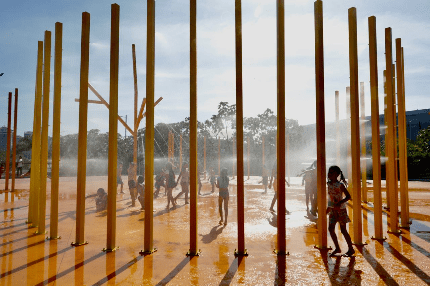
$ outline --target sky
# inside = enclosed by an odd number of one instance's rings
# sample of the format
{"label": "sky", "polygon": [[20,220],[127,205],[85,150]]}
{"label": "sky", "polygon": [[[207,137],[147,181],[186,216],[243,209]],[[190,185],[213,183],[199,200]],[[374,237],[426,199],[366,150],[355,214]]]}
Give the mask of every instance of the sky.
{"label": "sky", "polygon": [[[119,116],[127,116],[128,125],[133,125],[134,93],[132,59],[132,44],[136,45],[139,104],[145,96],[146,58],[146,1],[55,0],[47,1],[14,0],[2,3],[0,11],[0,73],[5,73],[0,78],[0,126],[7,126],[7,95],[19,88],[18,119],[17,135],[32,130],[36,71],[37,43],[44,40],[44,30],[52,31],[52,43],[55,41],[55,22],[63,23],[61,135],[78,133],[79,104],[75,100],[79,95],[80,71],[80,48],[82,11],[91,14],[89,83],[109,102],[110,23],[111,3],[120,4]],[[345,88],[349,85],[348,8],[357,7],[359,81],[365,83],[365,114],[370,115],[368,32],[368,16],[376,16],[377,25],[380,110],[383,113],[383,92],[382,73],[385,68],[384,41],[385,28],[392,27],[393,45],[396,38],[401,38],[405,56],[406,111],[430,108],[430,0],[327,0],[323,2],[324,24],[325,112],[326,121],[335,121],[335,90],[340,92],[340,118],[344,119],[346,115]],[[234,0],[197,0],[197,67],[198,121],[204,121],[217,113],[218,103],[224,101],[235,104],[235,67]],[[189,114],[189,2],[184,0],[156,0],[155,98],[164,97],[155,108],[155,123],[172,123],[184,120]],[[269,108],[276,112],[276,0],[247,0],[242,2],[243,63],[243,97],[245,117],[256,116]],[[285,0],[286,118],[298,120],[300,125],[315,124],[314,0]],[[108,132],[108,109],[102,105],[90,104],[88,110],[88,130],[98,129],[102,132]],[[52,131],[52,120],[54,44],[51,46],[50,135]],[[118,124],[118,131],[123,135],[124,127]],[[98,99],[89,90],[89,99]],[[146,123],[142,119],[141,128]]]}

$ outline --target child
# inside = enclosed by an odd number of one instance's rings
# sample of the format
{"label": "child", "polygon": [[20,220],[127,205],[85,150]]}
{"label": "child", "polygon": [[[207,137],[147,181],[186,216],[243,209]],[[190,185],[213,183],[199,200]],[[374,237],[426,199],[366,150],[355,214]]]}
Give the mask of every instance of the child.
{"label": "child", "polygon": [[[221,218],[219,222],[220,226],[224,221],[224,226],[227,226],[228,210],[229,193],[228,188],[229,184],[229,180],[226,167],[221,170],[221,172],[220,176],[217,180],[216,186],[219,188],[219,212]],[[224,206],[225,220],[223,220],[222,205],[223,201],[224,202]]]}
{"label": "child", "polygon": [[211,193],[214,193],[215,189],[216,180],[215,173],[212,167],[210,170],[210,182],[212,189]]}
{"label": "child", "polygon": [[[344,184],[345,183],[345,179],[341,170],[338,166],[330,166],[328,173],[328,196],[329,194],[328,206],[326,212],[329,216],[329,232],[335,245],[335,250],[329,255],[332,257],[341,252],[335,231],[335,227],[337,222],[339,222],[341,231],[348,245],[348,250],[343,256],[351,257],[355,252],[352,246],[351,238],[347,231],[346,227],[346,223],[350,222],[346,209],[346,202],[351,199],[351,197]],[[341,181],[338,181],[339,174],[341,178]],[[343,198],[343,194],[345,194],[345,198]]]}
{"label": "child", "polygon": [[137,192],[139,196],[138,199],[139,203],[140,201],[141,206],[141,210],[143,210],[145,209],[144,200],[145,199],[144,195],[145,185],[143,184],[144,182],[144,176],[140,175],[137,180],[138,184],[137,185]]}
{"label": "child", "polygon": [[166,181],[167,200],[167,207],[165,208],[169,209],[170,205],[170,202],[172,202],[172,206],[176,208],[176,204],[173,198],[172,194],[173,188],[177,187],[176,186],[175,175],[173,169],[172,163],[168,162],[170,163],[167,163],[166,168],[168,172],[167,183]]}
{"label": "child", "polygon": [[157,198],[159,194],[161,186],[162,187],[164,187],[166,189],[164,181],[165,181],[166,177],[164,171],[164,169],[161,169],[157,175],[156,174],[155,181],[155,186],[156,190],[154,194],[154,197]]}
{"label": "child", "polygon": [[[136,182],[135,183],[136,173],[136,164],[135,166],[134,162],[131,162],[128,169],[128,181],[129,189],[132,201],[132,205],[134,208],[135,204],[135,201],[137,197]],[[133,182],[132,185],[134,186],[131,186],[131,182]]]}
{"label": "child", "polygon": [[96,210],[97,212],[105,210],[107,207],[107,195],[104,189],[103,188],[99,188],[97,191],[97,195],[95,199],[96,203]]}
{"label": "child", "polygon": [[[274,210],[273,208],[277,200],[278,195],[277,191],[277,160],[276,160],[272,169],[271,177],[269,187],[270,189],[273,181],[273,187],[275,192],[274,196],[272,200],[271,206],[269,210],[273,212],[274,212]],[[290,186],[289,182],[285,179],[285,181],[288,187],[290,187]],[[287,209],[285,210],[286,214],[288,214],[290,213]]]}
{"label": "child", "polygon": [[122,163],[119,163],[117,170],[117,187],[120,183],[121,186],[120,193],[124,193],[123,190],[123,182],[121,177],[123,165]]}
{"label": "child", "polygon": [[268,181],[268,174],[266,166],[263,166],[262,181],[261,181],[263,185],[265,191],[264,192],[265,195],[267,193]]}
{"label": "child", "polygon": [[188,164],[186,163],[185,162],[182,166],[181,172],[176,182],[177,185],[180,179],[180,183],[182,190],[174,199],[175,203],[176,203],[177,198],[183,194],[185,194],[185,204],[189,204],[188,200],[189,186],[189,177]]}

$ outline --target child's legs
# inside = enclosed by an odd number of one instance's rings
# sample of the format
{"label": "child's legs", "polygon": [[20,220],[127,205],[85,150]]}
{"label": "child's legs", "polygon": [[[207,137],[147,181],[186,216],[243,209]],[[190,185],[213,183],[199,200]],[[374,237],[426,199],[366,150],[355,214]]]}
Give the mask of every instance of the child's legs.
{"label": "child's legs", "polygon": [[220,195],[218,199],[219,205],[219,213],[221,218],[221,222],[223,220],[222,205],[223,199]]}
{"label": "child's legs", "polygon": [[273,197],[271,205],[270,210],[273,210],[273,208],[277,200],[277,192],[275,192],[274,197]]}
{"label": "child's legs", "polygon": [[228,214],[228,205],[229,197],[228,195],[225,199],[224,197],[224,208],[225,218],[225,222],[227,222]]}
{"label": "child's legs", "polygon": [[306,199],[305,198],[306,203],[306,207],[308,211],[309,209],[309,202],[310,196],[309,192],[305,191],[305,195]]}
{"label": "child's legs", "polygon": [[171,199],[172,200],[172,204],[173,204],[173,200],[171,198],[172,196],[172,189],[170,188],[165,188],[167,196],[167,206],[169,207]]}
{"label": "child's legs", "polygon": [[347,231],[346,227],[346,223],[340,223],[340,226],[341,232],[343,235],[348,245],[349,249],[353,248],[352,247],[352,243],[351,238],[348,232]]}
{"label": "child's legs", "polygon": [[328,229],[331,237],[335,245],[335,248],[340,250],[340,249],[336,233],[335,234],[335,230],[336,222],[329,222],[329,227]]}

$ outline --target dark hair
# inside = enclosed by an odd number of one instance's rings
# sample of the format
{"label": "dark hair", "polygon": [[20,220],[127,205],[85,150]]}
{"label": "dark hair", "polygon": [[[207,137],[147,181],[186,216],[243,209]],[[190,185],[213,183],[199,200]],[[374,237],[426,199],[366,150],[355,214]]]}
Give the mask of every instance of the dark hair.
{"label": "dark hair", "polygon": [[139,175],[137,179],[138,183],[138,184],[142,184],[144,181],[144,176],[140,175]]}
{"label": "dark hair", "polygon": [[345,184],[346,187],[348,185],[342,171],[341,171],[340,167],[339,167],[335,165],[332,166],[330,166],[328,172],[329,174],[331,171],[335,172],[341,176],[340,181]]}
{"label": "dark hair", "polygon": [[220,176],[223,177],[227,177],[228,176],[228,172],[227,168],[223,168],[221,171],[221,172]]}
{"label": "dark hair", "polygon": [[105,190],[103,188],[99,188],[97,191],[97,195],[101,196],[105,194]]}

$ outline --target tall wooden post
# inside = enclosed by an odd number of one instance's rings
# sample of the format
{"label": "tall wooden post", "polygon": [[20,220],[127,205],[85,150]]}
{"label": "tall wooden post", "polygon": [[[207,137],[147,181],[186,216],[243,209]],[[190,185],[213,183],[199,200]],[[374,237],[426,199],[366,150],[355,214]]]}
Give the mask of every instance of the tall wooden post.
{"label": "tall wooden post", "polygon": [[[14,125],[13,130],[12,157],[12,180],[11,191],[15,191],[15,186],[16,168],[16,149],[17,137],[16,139],[17,133],[17,122],[18,116],[17,118],[18,106],[18,88],[15,88],[15,93],[14,112]],[[13,199],[13,194],[12,197]]]}
{"label": "tall wooden post", "polygon": [[394,124],[395,126],[394,117],[394,101],[393,86],[392,82],[393,78],[392,73],[393,72],[392,65],[392,33],[391,28],[385,28],[385,45],[386,67],[387,105],[387,134],[386,139],[387,165],[387,190],[390,189],[390,228],[389,232],[394,233],[399,233],[398,226],[398,217],[397,213],[398,209],[397,193],[397,189],[396,187],[397,183],[395,174],[396,162],[395,163],[396,156],[394,140]]}
{"label": "tall wooden post", "polygon": [[41,234],[45,233],[46,202],[46,193],[47,175],[48,153],[48,141],[49,107],[50,79],[51,51],[51,31],[45,31],[44,52],[44,63],[43,86],[42,118],[41,142],[40,165],[40,173],[39,206],[39,218],[38,229],[36,233]]}
{"label": "tall wooden post", "polygon": [[54,49],[55,53],[54,66],[54,87],[53,110],[53,127],[52,150],[51,195],[51,204],[50,227],[50,239],[58,239],[58,214],[59,192],[59,174],[60,152],[60,136],[61,114],[61,95],[62,49],[62,39],[63,25],[59,22],[55,22],[55,45]]}
{"label": "tall wooden post", "polygon": [[38,199],[39,195],[40,159],[40,136],[41,114],[42,88],[42,80],[43,58],[43,41],[38,41],[37,62],[35,91],[34,114],[32,142],[31,174],[30,181],[30,197],[29,204],[28,223],[31,223],[33,227],[37,226],[38,220]]}
{"label": "tall wooden post", "polygon": [[133,161],[136,167],[137,166],[138,147],[138,129],[139,125],[138,120],[139,122],[138,115],[138,93],[137,74],[136,59],[135,44],[132,44],[132,52],[133,68],[134,90],[134,134],[133,141],[134,139],[133,150]]}
{"label": "tall wooden post", "polygon": [[339,111],[340,107],[339,102],[339,91],[335,91],[335,110],[336,130],[336,165],[339,166],[340,166],[341,159],[340,150],[341,146],[340,139],[340,120]]}
{"label": "tall wooden post", "polygon": [[[401,50],[402,66],[402,81],[403,79],[402,88],[403,100],[405,103],[405,84],[404,65],[404,49],[402,46]],[[405,194],[406,204],[406,210],[407,216],[409,219],[409,205],[408,186],[408,171],[407,167],[405,171],[406,175],[406,190]],[[404,116],[406,121],[406,113]],[[407,148],[406,144],[405,147],[406,148]],[[406,139],[406,134],[405,137]],[[407,162],[407,157],[406,160]],[[407,153],[407,150],[406,151]]]}
{"label": "tall wooden post", "polygon": [[250,178],[250,138],[248,135],[247,140],[247,159],[248,175],[248,181]]}
{"label": "tall wooden post", "polygon": [[[352,190],[352,181],[351,176],[352,172],[351,167],[351,118],[350,97],[350,86],[346,87],[346,116],[347,126],[345,132],[345,133],[347,137],[347,151],[346,162],[347,166],[348,190]],[[353,196],[353,194],[350,195]]]}
{"label": "tall wooden post", "polygon": [[235,37],[236,81],[236,120],[237,164],[237,206],[238,228],[238,248],[235,252],[236,256],[248,255],[247,251],[245,248],[245,232],[244,227],[245,223],[244,210],[244,175],[243,152],[243,91],[242,68],[242,25],[241,0],[235,0]]}
{"label": "tall wooden post", "polygon": [[[116,204],[117,184],[116,180],[117,162],[118,119],[118,85],[119,63],[119,37],[120,15],[120,6],[117,4],[111,4],[111,32],[110,55],[110,86],[109,109],[109,138],[108,161],[108,193],[107,216],[107,239],[105,251],[109,252],[116,250]],[[137,115],[137,99],[135,102],[135,119]],[[136,131],[136,123],[135,125],[134,131]],[[134,138],[137,138],[136,133]]]}
{"label": "tall wooden post", "polygon": [[361,134],[360,138],[361,150],[361,156],[362,160],[360,161],[361,165],[361,170],[362,182],[361,186],[362,196],[362,201],[367,204],[367,172],[366,167],[367,169],[366,154],[366,142],[365,119],[365,101],[364,82],[360,82],[360,118],[361,122],[360,126],[361,128],[360,132]]}
{"label": "tall wooden post", "polygon": [[362,226],[361,203],[360,169],[360,142],[359,119],[359,105],[358,82],[358,66],[357,43],[357,25],[356,8],[354,7],[348,9],[349,37],[350,81],[350,89],[351,127],[351,161],[352,171],[353,207],[353,217],[354,231],[353,240],[356,245],[362,245]]}
{"label": "tall wooden post", "polygon": [[77,246],[89,243],[84,240],[85,224],[85,200],[86,178],[86,168],[87,146],[87,126],[88,104],[88,85],[89,63],[89,52],[90,30],[90,14],[87,12],[82,12],[81,53],[80,86],[79,117],[78,153],[77,180],[77,194],[76,217],[76,235],[75,242],[71,245]]}
{"label": "tall wooden post", "polygon": [[12,92],[9,92],[8,103],[8,119],[7,134],[6,153],[6,160],[5,179],[5,190],[9,190],[9,183],[10,163],[11,143],[11,126],[12,106]]}
{"label": "tall wooden post", "polygon": [[399,189],[398,182],[399,184],[398,163],[398,134],[397,129],[398,125],[397,118],[397,110],[396,89],[396,65],[392,63],[392,83],[393,105],[393,123],[394,121],[393,130],[393,141],[395,157],[395,165],[394,169],[395,173],[395,180],[396,184],[395,185],[396,196],[398,199],[398,193]]}
{"label": "tall wooden post", "polygon": [[401,39],[397,37],[396,42],[396,53],[397,75],[397,80],[398,124],[399,128],[398,132],[399,136],[399,154],[400,176],[400,193],[401,215],[401,228],[409,228],[409,215],[407,209],[407,196],[408,188],[407,165],[406,125],[405,103],[405,99],[403,91],[403,75],[402,54]]}
{"label": "tall wooden post", "polygon": [[[387,148],[388,133],[387,112],[387,81],[386,70],[384,70],[383,73],[384,94],[384,127],[385,125],[384,133],[385,153],[385,157],[388,158],[387,152]],[[387,185],[386,186],[386,195],[387,209],[390,209],[390,200],[391,194],[390,196],[390,191]],[[387,183],[387,181],[388,163],[386,159],[385,164],[385,177]]]}
{"label": "tall wooden post", "polygon": [[153,190],[154,158],[154,94],[155,60],[155,0],[147,0],[147,47],[146,56],[147,60],[146,69],[146,113],[145,150],[145,212],[146,214],[144,220],[144,249],[140,251],[140,254],[150,254],[157,250],[153,246]]}
{"label": "tall wooden post", "polygon": [[372,16],[368,18],[369,34],[369,57],[371,97],[371,109],[372,131],[372,151],[373,173],[373,185],[374,207],[374,219],[375,235],[373,238],[377,240],[384,240],[383,234],[382,215],[381,179],[380,141],[380,130],[379,107],[378,84],[377,48],[376,25],[376,16]]}
{"label": "tall wooden post", "polygon": [[278,197],[277,204],[277,209],[278,213],[277,220],[277,249],[276,251],[278,255],[286,255],[286,234],[285,203],[285,15],[284,0],[277,0],[277,79],[277,140],[279,140],[277,147],[277,183],[278,189],[277,193]]}
{"label": "tall wooden post", "polygon": [[206,136],[204,136],[204,180],[206,180]]}
{"label": "tall wooden post", "polygon": [[317,168],[318,210],[318,243],[317,247],[323,249],[327,249],[327,217],[325,212],[327,204],[326,183],[326,159],[325,128],[325,120],[324,85],[324,67],[323,22],[323,2],[319,0],[314,2],[315,32],[315,68],[316,90],[316,128],[317,150]]}
{"label": "tall wooden post", "polygon": [[198,159],[197,154],[197,40],[196,36],[197,30],[197,7],[196,0],[190,0],[190,202],[191,200],[190,209],[190,249],[187,255],[192,256],[198,256],[200,252],[198,248],[198,244],[197,203],[198,177],[198,172],[197,163]]}

